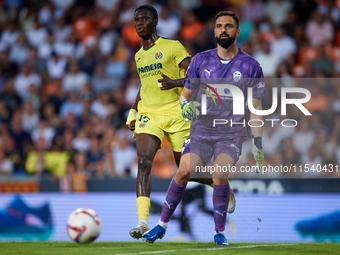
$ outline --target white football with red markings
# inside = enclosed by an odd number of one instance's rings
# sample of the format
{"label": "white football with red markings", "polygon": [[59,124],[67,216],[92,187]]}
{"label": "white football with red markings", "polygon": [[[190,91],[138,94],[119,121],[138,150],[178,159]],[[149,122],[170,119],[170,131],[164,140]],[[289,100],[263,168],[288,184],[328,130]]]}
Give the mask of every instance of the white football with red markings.
{"label": "white football with red markings", "polygon": [[71,213],[67,221],[67,232],[70,238],[74,241],[80,243],[86,243],[94,241],[99,235],[101,231],[102,227],[101,219],[96,213],[93,209],[86,209],[80,208]]}

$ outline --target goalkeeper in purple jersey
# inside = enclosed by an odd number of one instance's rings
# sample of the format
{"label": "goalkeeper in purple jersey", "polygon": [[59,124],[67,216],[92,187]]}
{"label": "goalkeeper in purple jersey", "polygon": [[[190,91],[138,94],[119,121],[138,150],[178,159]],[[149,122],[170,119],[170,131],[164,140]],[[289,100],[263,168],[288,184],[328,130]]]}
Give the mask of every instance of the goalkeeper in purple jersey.
{"label": "goalkeeper in purple jersey", "polygon": [[[191,121],[190,136],[183,145],[182,154],[179,169],[169,186],[158,225],[142,236],[145,241],[152,242],[163,237],[171,217],[177,206],[183,197],[187,183],[197,167],[205,166],[213,156],[215,169],[219,166],[234,166],[240,156],[243,142],[247,139],[246,126],[240,123],[246,123],[246,114],[233,115],[233,101],[235,96],[230,87],[221,90],[214,81],[224,79],[224,84],[229,84],[236,87],[238,91],[242,91],[245,96],[248,88],[252,87],[252,103],[255,109],[262,110],[262,98],[265,94],[262,70],[257,61],[236,47],[236,39],[240,33],[238,17],[232,12],[223,11],[216,15],[215,32],[217,43],[217,48],[197,54],[192,60],[186,74],[187,79],[183,82],[184,88],[180,100],[183,118]],[[213,207],[215,227],[214,232],[214,241],[216,245],[229,245],[225,236],[225,230],[227,210],[229,195],[228,171],[213,171],[212,176],[214,184],[213,197]],[[253,145],[252,152],[256,161],[257,172],[261,170],[264,159],[262,149],[262,116],[249,113],[253,124],[251,128]],[[205,101],[205,112],[198,116],[199,112],[198,107],[203,102],[202,95],[205,91],[214,97],[206,96]],[[222,125],[216,125],[215,119],[225,120],[225,122],[237,124],[232,126]],[[192,93],[196,95],[196,101],[189,100],[193,97]],[[243,105],[245,109],[247,105],[245,99]],[[203,82],[201,81],[210,81],[209,84]],[[210,94],[209,90],[215,92]]]}

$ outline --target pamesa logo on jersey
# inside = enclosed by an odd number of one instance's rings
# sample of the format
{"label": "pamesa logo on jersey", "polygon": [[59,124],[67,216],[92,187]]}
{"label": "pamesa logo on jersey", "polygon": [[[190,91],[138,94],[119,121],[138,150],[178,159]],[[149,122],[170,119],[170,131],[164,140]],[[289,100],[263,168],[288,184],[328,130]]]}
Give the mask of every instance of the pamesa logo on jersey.
{"label": "pamesa logo on jersey", "polygon": [[163,56],[163,55],[161,52],[157,52],[155,55],[155,59],[158,60],[160,60]]}

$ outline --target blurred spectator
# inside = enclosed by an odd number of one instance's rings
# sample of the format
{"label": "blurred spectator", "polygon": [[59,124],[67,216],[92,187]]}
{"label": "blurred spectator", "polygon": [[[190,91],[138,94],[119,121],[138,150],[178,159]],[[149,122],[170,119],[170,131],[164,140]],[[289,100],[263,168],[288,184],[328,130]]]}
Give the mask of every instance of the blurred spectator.
{"label": "blurred spectator", "polygon": [[248,1],[242,5],[242,15],[243,19],[249,20],[255,24],[259,23],[259,22],[265,18],[265,7],[262,1],[260,0],[250,0]]}
{"label": "blurred spectator", "polygon": [[37,8],[38,13],[37,18],[38,16],[38,22],[43,25],[49,26],[53,19],[54,14],[54,8],[53,4],[49,1],[48,1],[44,3],[43,6]]}
{"label": "blurred spectator", "polygon": [[95,27],[95,22],[91,16],[87,15],[86,16],[85,10],[82,10],[81,16],[75,17],[73,23],[73,29],[78,38],[82,41],[86,41],[85,40],[93,35]]}
{"label": "blurred spectator", "polygon": [[286,59],[290,59],[295,52],[296,54],[297,48],[297,47],[293,39],[288,36],[284,34],[284,31],[282,27],[276,27],[275,30],[275,38],[271,43],[271,52],[276,55],[277,55],[282,59],[280,60]]}
{"label": "blurred spectator", "polygon": [[62,87],[64,92],[69,92],[73,90],[79,91],[80,92],[85,83],[88,82],[88,77],[85,72],[80,71],[78,65],[75,61],[71,61],[69,64],[68,71],[64,77]]}
{"label": "blurred spectator", "polygon": [[291,10],[290,10],[287,15],[287,17],[283,25],[282,26],[285,32],[285,34],[291,37],[294,37],[296,27],[300,25],[300,23],[297,23],[297,21],[295,13]]}
{"label": "blurred spectator", "polygon": [[30,65],[28,64],[24,64],[21,70],[21,73],[15,77],[14,84],[15,89],[19,96],[23,99],[27,98],[29,95],[29,87],[32,85],[38,88],[40,88],[41,84],[41,79],[38,74],[34,73],[32,73],[32,69]]}
{"label": "blurred spectator", "polygon": [[66,174],[59,179],[59,191],[64,192],[72,192],[73,190],[72,182],[73,176],[73,175],[75,172],[75,164],[73,160],[70,160],[67,164],[66,170]]}
{"label": "blurred spectator", "polygon": [[170,15],[169,11],[166,6],[162,6],[161,11],[159,14],[157,29],[159,35],[168,38],[172,39],[176,38],[176,35],[180,29],[180,22],[179,17],[173,16]]}
{"label": "blurred spectator", "polygon": [[13,173],[14,171],[14,166],[12,162],[12,161],[5,157],[3,149],[1,147],[0,152],[0,176],[3,175],[9,175]]}
{"label": "blurred spectator", "polygon": [[125,1],[120,1],[120,16],[119,20],[120,24],[124,24],[129,22],[131,21],[133,16],[134,16],[134,12],[136,8],[132,0],[123,0]]}
{"label": "blurred spectator", "polygon": [[289,64],[285,61],[279,64],[276,75],[279,79],[278,81],[281,86],[284,87],[294,87],[295,85],[295,79],[292,75]]}
{"label": "blurred spectator", "polygon": [[180,31],[181,37],[185,40],[191,40],[202,30],[204,26],[202,22],[200,22],[194,14],[190,12],[187,12],[183,18],[184,19],[184,23],[181,29],[181,33]]}
{"label": "blurred spectator", "polygon": [[10,48],[9,54],[9,58],[10,62],[14,62],[15,63],[19,66],[21,66],[28,58],[29,45],[27,44],[26,39],[24,34],[20,34],[18,37],[17,41],[12,44]]}
{"label": "blurred spectator", "polygon": [[242,12],[238,9],[236,9],[235,12],[238,13],[239,19],[239,28],[242,33],[240,33],[238,38],[237,39],[237,43],[239,43],[241,44],[250,40],[250,36],[254,30],[255,28],[253,22],[247,19],[244,19],[242,16]]}
{"label": "blurred spectator", "polygon": [[39,121],[39,115],[37,111],[36,112],[31,101],[26,101],[24,107],[22,115],[23,130],[28,133],[30,133],[36,128],[37,128]]}
{"label": "blurred spectator", "polygon": [[53,34],[56,42],[62,42],[67,41],[69,37],[72,32],[72,27],[68,24],[67,24],[65,19],[63,16],[56,21],[54,26],[53,29]]}
{"label": "blurred spectator", "polygon": [[53,139],[55,135],[55,131],[53,127],[49,126],[47,122],[44,120],[40,120],[40,121],[37,128],[32,131],[31,135],[34,142],[38,141],[38,140],[41,136],[44,140],[44,147],[46,150],[50,149],[52,142]]}
{"label": "blurred spectator", "polygon": [[127,88],[125,92],[125,99],[128,105],[133,105],[134,102],[136,98],[137,94],[139,90],[140,84],[139,78],[136,76],[133,77],[132,76],[128,83]]}
{"label": "blurred spectator", "polygon": [[68,9],[75,1],[76,0],[50,0],[57,9],[60,9],[64,11]]}
{"label": "blurred spectator", "polygon": [[309,122],[307,117],[303,117],[298,126],[300,130],[293,135],[293,142],[295,150],[303,157],[306,156],[309,150],[313,143],[315,135],[314,131],[309,129]]}
{"label": "blurred spectator", "polygon": [[89,176],[90,173],[87,170],[87,159],[85,154],[80,152],[78,152],[75,156],[75,161],[76,171],[73,175],[72,181],[73,185],[72,185],[75,192],[83,192],[87,191],[87,185],[86,181]]}
{"label": "blurred spectator", "polygon": [[127,66],[125,62],[120,59],[119,59],[117,55],[110,55],[106,64],[105,69],[106,75],[111,78],[120,79],[122,79],[127,73]]}
{"label": "blurred spectator", "polygon": [[95,4],[101,8],[103,9],[101,10],[109,11],[116,7],[116,6],[119,2],[119,0],[95,0]]}
{"label": "blurred spectator", "polygon": [[131,171],[132,166],[133,168],[133,163],[136,157],[135,149],[131,146],[127,137],[123,136],[119,138],[118,139],[118,143],[116,147],[114,147],[112,155],[113,154],[115,173],[116,173],[118,177],[128,177]]}
{"label": "blurred spectator", "polygon": [[111,105],[109,100],[110,98],[109,94],[106,92],[102,92],[99,97],[99,99],[93,102],[91,106],[91,111],[97,115],[101,118],[105,119],[107,117],[112,113],[113,109],[112,105]]}
{"label": "blurred spectator", "polygon": [[55,79],[61,79],[64,75],[66,67],[67,62],[65,58],[59,56],[54,52],[51,53],[51,58],[48,59],[46,63],[46,69],[48,74],[50,78]]}
{"label": "blurred spectator", "polygon": [[42,118],[46,121],[47,125],[54,128],[55,129],[59,128],[60,124],[61,124],[61,120],[60,119],[56,113],[55,107],[52,103],[48,103],[43,107],[42,112]]}
{"label": "blurred spectator", "polygon": [[125,40],[127,45],[130,47],[136,47],[141,46],[141,39],[138,35],[135,29],[134,24],[132,21],[130,21],[123,26],[121,35],[124,40]]}
{"label": "blurred spectator", "polygon": [[304,106],[307,110],[313,114],[316,111],[321,112],[325,112],[327,108],[327,102],[328,100],[325,94],[320,92],[320,90],[319,85],[311,83],[308,88],[311,94],[311,99],[307,102],[304,105]]}
{"label": "blurred spectator", "polygon": [[292,1],[294,5],[294,12],[298,21],[304,24],[307,22],[310,17],[311,13],[317,8],[317,1],[313,0],[294,0],[296,1]]}
{"label": "blurred spectator", "polygon": [[73,149],[80,152],[88,152],[91,144],[89,139],[87,138],[87,134],[84,128],[80,130],[79,131],[76,137],[72,140]]}
{"label": "blurred spectator", "polygon": [[10,23],[6,25],[6,29],[2,31],[1,37],[0,40],[0,47],[1,51],[4,50],[5,50],[12,46],[17,40],[20,34],[20,31],[16,29],[16,26],[14,22],[10,22]]}
{"label": "blurred spectator", "polygon": [[3,75],[5,75],[7,77],[12,77],[17,73],[18,69],[18,65],[14,62],[12,62],[9,58],[9,53],[7,50],[3,50],[5,51],[0,52],[0,65],[2,69]]}
{"label": "blurred spectator", "polygon": [[11,78],[7,80],[5,84],[2,92],[0,95],[0,100],[2,100],[5,104],[7,108],[11,113],[21,105],[21,99],[17,94],[14,87],[14,83],[13,78]]}
{"label": "blurred spectator", "polygon": [[320,72],[326,75],[326,76],[330,76],[333,69],[333,63],[331,59],[326,55],[326,46],[324,45],[320,45],[318,48],[318,53],[319,57],[314,60],[312,64],[313,64],[313,67],[316,72]]}
{"label": "blurred spectator", "polygon": [[287,19],[287,15],[289,11],[293,8],[291,1],[281,0],[275,0],[271,1],[268,1],[265,8],[266,8],[266,12],[272,23],[273,24],[277,26],[282,25],[285,21]]}
{"label": "blurred spectator", "polygon": [[76,116],[80,116],[82,113],[82,104],[78,99],[78,92],[76,91],[70,91],[68,98],[64,103],[62,103],[60,110],[60,114],[59,114],[62,118],[66,118],[69,113],[71,113],[75,115]]}
{"label": "blurred spectator", "polygon": [[45,39],[39,46],[38,49],[38,53],[39,57],[45,60],[50,58],[52,53],[55,49],[55,42],[53,34],[49,33],[46,37],[46,41]]}
{"label": "blurred spectator", "polygon": [[275,153],[279,148],[281,144],[282,138],[282,137],[278,132],[278,128],[276,127],[272,127],[268,125],[264,125],[264,129],[262,137],[263,141],[263,144],[267,145],[263,147],[263,152],[264,154],[269,156]]}
{"label": "blurred spectator", "polygon": [[263,41],[261,44],[262,50],[258,52],[255,53],[253,57],[259,62],[262,68],[263,74],[266,77],[272,77],[276,74],[277,68],[281,60],[281,58],[276,54],[271,52],[270,45],[271,44],[267,41]]}
{"label": "blurred spectator", "polygon": [[45,67],[45,61],[41,58],[38,56],[38,52],[37,48],[33,47],[30,47],[29,50],[28,55],[28,59],[25,64],[29,64],[32,68],[33,73],[37,73],[44,77]]}
{"label": "blurred spectator", "polygon": [[307,22],[306,27],[305,33],[308,40],[309,40],[310,46],[318,46],[322,44],[327,45],[333,40],[334,36],[334,31],[332,23],[321,14],[321,13],[317,11],[312,14],[312,19]]}
{"label": "blurred spectator", "polygon": [[77,58],[77,59],[83,56],[85,51],[85,47],[78,39],[77,37],[73,32],[69,37],[67,41],[61,41],[57,42],[54,44],[55,52],[59,55],[73,59],[73,58]]}
{"label": "blurred spectator", "polygon": [[87,154],[87,157],[90,162],[95,162],[104,158],[104,154],[102,150],[100,149],[100,145],[99,140],[96,136],[92,136],[92,137],[90,141],[90,149]]}
{"label": "blurred spectator", "polygon": [[6,105],[4,101],[1,100],[0,103],[0,123],[9,123],[11,118],[11,114]]}
{"label": "blurred spectator", "polygon": [[80,70],[84,72],[88,75],[92,75],[97,62],[98,62],[98,60],[96,56],[90,47],[85,47],[84,57],[83,55],[78,62]]}
{"label": "blurred spectator", "polygon": [[103,62],[98,62],[96,66],[94,74],[91,81],[93,91],[97,94],[99,94],[106,91],[111,91],[119,88],[122,86],[122,82],[118,79],[112,78],[107,76],[105,70],[105,63]]}
{"label": "blurred spectator", "polygon": [[44,43],[47,37],[47,29],[40,24],[38,20],[36,20],[34,24],[34,27],[30,29],[26,32],[26,36],[28,41],[31,46],[38,47]]}
{"label": "blurred spectator", "polygon": [[32,143],[31,144],[31,139],[29,134],[23,130],[21,116],[19,111],[13,114],[10,127],[9,126],[8,132],[12,138],[13,138],[15,143],[15,147],[21,152],[19,153],[23,153],[29,149],[29,147]]}

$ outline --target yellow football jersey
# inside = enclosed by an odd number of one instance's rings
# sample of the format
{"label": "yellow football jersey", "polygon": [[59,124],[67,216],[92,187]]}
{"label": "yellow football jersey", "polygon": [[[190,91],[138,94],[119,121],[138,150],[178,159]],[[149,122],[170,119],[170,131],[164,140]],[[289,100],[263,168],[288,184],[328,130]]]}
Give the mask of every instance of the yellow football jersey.
{"label": "yellow football jersey", "polygon": [[146,113],[173,118],[182,118],[181,109],[179,103],[179,97],[184,87],[178,87],[168,90],[162,90],[158,85],[158,79],[162,79],[161,72],[172,79],[179,79],[185,77],[185,70],[178,65],[185,59],[191,57],[182,44],[178,41],[171,40],[160,37],[155,41],[154,45],[147,49],[141,48],[135,55],[135,60],[139,76],[141,80],[141,86],[140,93],[141,99],[138,104],[138,110],[139,114]]}

